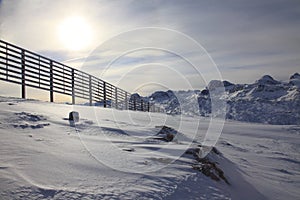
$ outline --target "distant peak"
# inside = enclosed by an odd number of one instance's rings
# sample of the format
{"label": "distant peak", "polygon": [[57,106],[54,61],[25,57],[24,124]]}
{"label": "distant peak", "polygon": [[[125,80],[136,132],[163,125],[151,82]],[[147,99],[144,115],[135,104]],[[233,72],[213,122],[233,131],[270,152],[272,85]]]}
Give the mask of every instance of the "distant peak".
{"label": "distant peak", "polygon": [[135,94],[132,94],[130,98],[137,98],[138,99],[142,97],[137,93],[133,93]]}
{"label": "distant peak", "polygon": [[258,80],[275,80],[269,75],[265,75],[260,79]]}
{"label": "distant peak", "polygon": [[224,82],[223,80],[224,87],[226,87],[234,85],[234,84],[230,82],[225,80]]}
{"label": "distant peak", "polygon": [[214,88],[226,87],[224,88],[231,86],[235,85],[234,84],[228,81],[224,80],[225,81],[217,80],[211,80],[208,85],[208,89],[211,90],[216,89]]}
{"label": "distant peak", "polygon": [[293,79],[300,79],[300,74],[298,73],[293,74],[290,78],[290,80]]}
{"label": "distant peak", "polygon": [[224,87],[224,85],[222,81],[218,80],[211,80],[208,85],[208,89],[210,90],[214,90],[216,88],[220,87]]}
{"label": "distant peak", "polygon": [[275,80],[269,75],[265,75],[257,81],[258,83],[263,84],[278,84],[279,82]]}

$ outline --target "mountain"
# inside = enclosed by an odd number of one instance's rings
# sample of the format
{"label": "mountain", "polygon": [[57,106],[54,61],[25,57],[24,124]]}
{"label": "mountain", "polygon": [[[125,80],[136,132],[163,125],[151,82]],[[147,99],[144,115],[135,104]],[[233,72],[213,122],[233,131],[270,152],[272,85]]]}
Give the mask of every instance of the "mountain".
{"label": "mountain", "polygon": [[[162,107],[167,114],[176,114],[193,115],[210,116],[212,113],[212,96],[215,99],[222,99],[226,101],[227,107],[226,118],[229,119],[241,121],[272,124],[295,124],[300,125],[300,77],[299,73],[294,73],[288,82],[277,81],[269,75],[265,75],[258,80],[251,84],[235,84],[228,81],[212,80],[205,89],[192,91],[158,91],[149,96],[148,99],[152,102]],[[225,92],[220,91],[224,87]],[[218,97],[214,96],[218,93]]]}

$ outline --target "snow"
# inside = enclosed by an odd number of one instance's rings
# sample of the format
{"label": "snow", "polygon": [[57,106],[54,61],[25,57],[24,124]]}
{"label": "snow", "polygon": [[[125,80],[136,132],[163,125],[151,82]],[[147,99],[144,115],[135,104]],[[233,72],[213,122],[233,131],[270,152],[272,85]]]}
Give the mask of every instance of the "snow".
{"label": "snow", "polygon": [[[209,126],[209,118],[200,118],[199,122],[192,117],[183,117],[154,113],[126,111],[85,106],[77,106],[0,97],[0,193],[1,199],[295,199],[299,198],[300,176],[299,136],[300,132],[300,125],[270,125],[227,121],[217,145],[218,153],[211,151],[206,157],[223,171],[229,184],[222,180],[216,181],[205,175],[192,167],[196,165],[201,165],[194,156],[184,153],[189,149],[199,148]],[[176,140],[169,142],[154,139],[164,125],[172,128],[176,131]],[[78,111],[81,119],[76,124],[68,121],[68,114],[72,111]],[[206,155],[207,147],[201,147],[200,153]]]}
{"label": "snow", "polygon": [[[225,106],[215,106],[214,111],[212,108],[213,102],[220,99],[227,103],[227,111],[226,118],[240,121],[260,123],[290,125],[300,125],[300,75],[297,73],[291,76],[289,82],[285,82],[274,80],[271,76],[266,75],[251,84],[234,84],[227,81],[213,80],[209,83],[207,87],[201,91],[178,91],[156,92],[149,96],[150,101],[160,105],[169,114],[181,114],[189,116],[212,116],[210,115],[221,113]],[[224,87],[225,92],[220,91]],[[218,105],[220,102],[216,102]]]}

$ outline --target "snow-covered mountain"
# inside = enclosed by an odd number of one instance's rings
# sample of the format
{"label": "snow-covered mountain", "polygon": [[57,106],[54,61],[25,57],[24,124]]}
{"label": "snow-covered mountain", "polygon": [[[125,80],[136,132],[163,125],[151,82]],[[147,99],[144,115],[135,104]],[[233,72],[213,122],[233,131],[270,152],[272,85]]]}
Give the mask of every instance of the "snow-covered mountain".
{"label": "snow-covered mountain", "polygon": [[211,107],[212,93],[218,93],[215,91],[224,86],[225,92],[219,97],[227,102],[227,109],[226,118],[229,119],[241,121],[262,123],[275,124],[300,124],[300,75],[297,73],[291,76],[288,82],[284,82],[275,80],[269,75],[264,76],[252,84],[235,84],[228,81],[212,80],[205,89],[192,91],[158,91],[149,96],[148,99],[152,102],[162,107],[166,113],[171,114],[198,115],[207,116],[212,114]]}

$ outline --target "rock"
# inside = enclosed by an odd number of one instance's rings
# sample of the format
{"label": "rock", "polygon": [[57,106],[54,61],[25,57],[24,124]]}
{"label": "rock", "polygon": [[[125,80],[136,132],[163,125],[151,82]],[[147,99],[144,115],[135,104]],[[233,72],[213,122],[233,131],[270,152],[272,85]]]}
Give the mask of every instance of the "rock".
{"label": "rock", "polygon": [[174,140],[177,133],[178,132],[174,129],[170,127],[166,126],[156,126],[156,128],[161,128],[161,129],[156,135],[156,136],[160,136],[163,141],[170,142]]}
{"label": "rock", "polygon": [[[205,175],[205,176],[209,177],[213,180],[217,181],[221,181],[222,180],[229,185],[231,185],[226,177],[225,178],[224,171],[219,167],[217,162],[211,160],[208,155],[206,157],[202,158],[201,155],[201,151],[199,147],[203,147],[201,145],[197,148],[191,148],[189,149],[184,153],[192,155],[197,162],[194,164],[192,166],[193,169],[199,171]],[[203,148],[211,149],[211,152],[208,154],[213,154],[220,155],[222,154],[214,147],[205,147]]]}
{"label": "rock", "polygon": [[201,91],[201,95],[205,96],[206,94],[206,96],[209,95],[209,90],[207,89],[205,89]]}
{"label": "rock", "polygon": [[73,111],[69,113],[69,120],[71,121],[78,122],[79,120],[79,113],[75,111]]}
{"label": "rock", "polygon": [[129,152],[134,152],[136,150],[133,148],[124,148],[121,150]]}
{"label": "rock", "polygon": [[234,84],[230,82],[225,80],[226,81],[223,81],[224,88],[225,87],[234,86]]}

